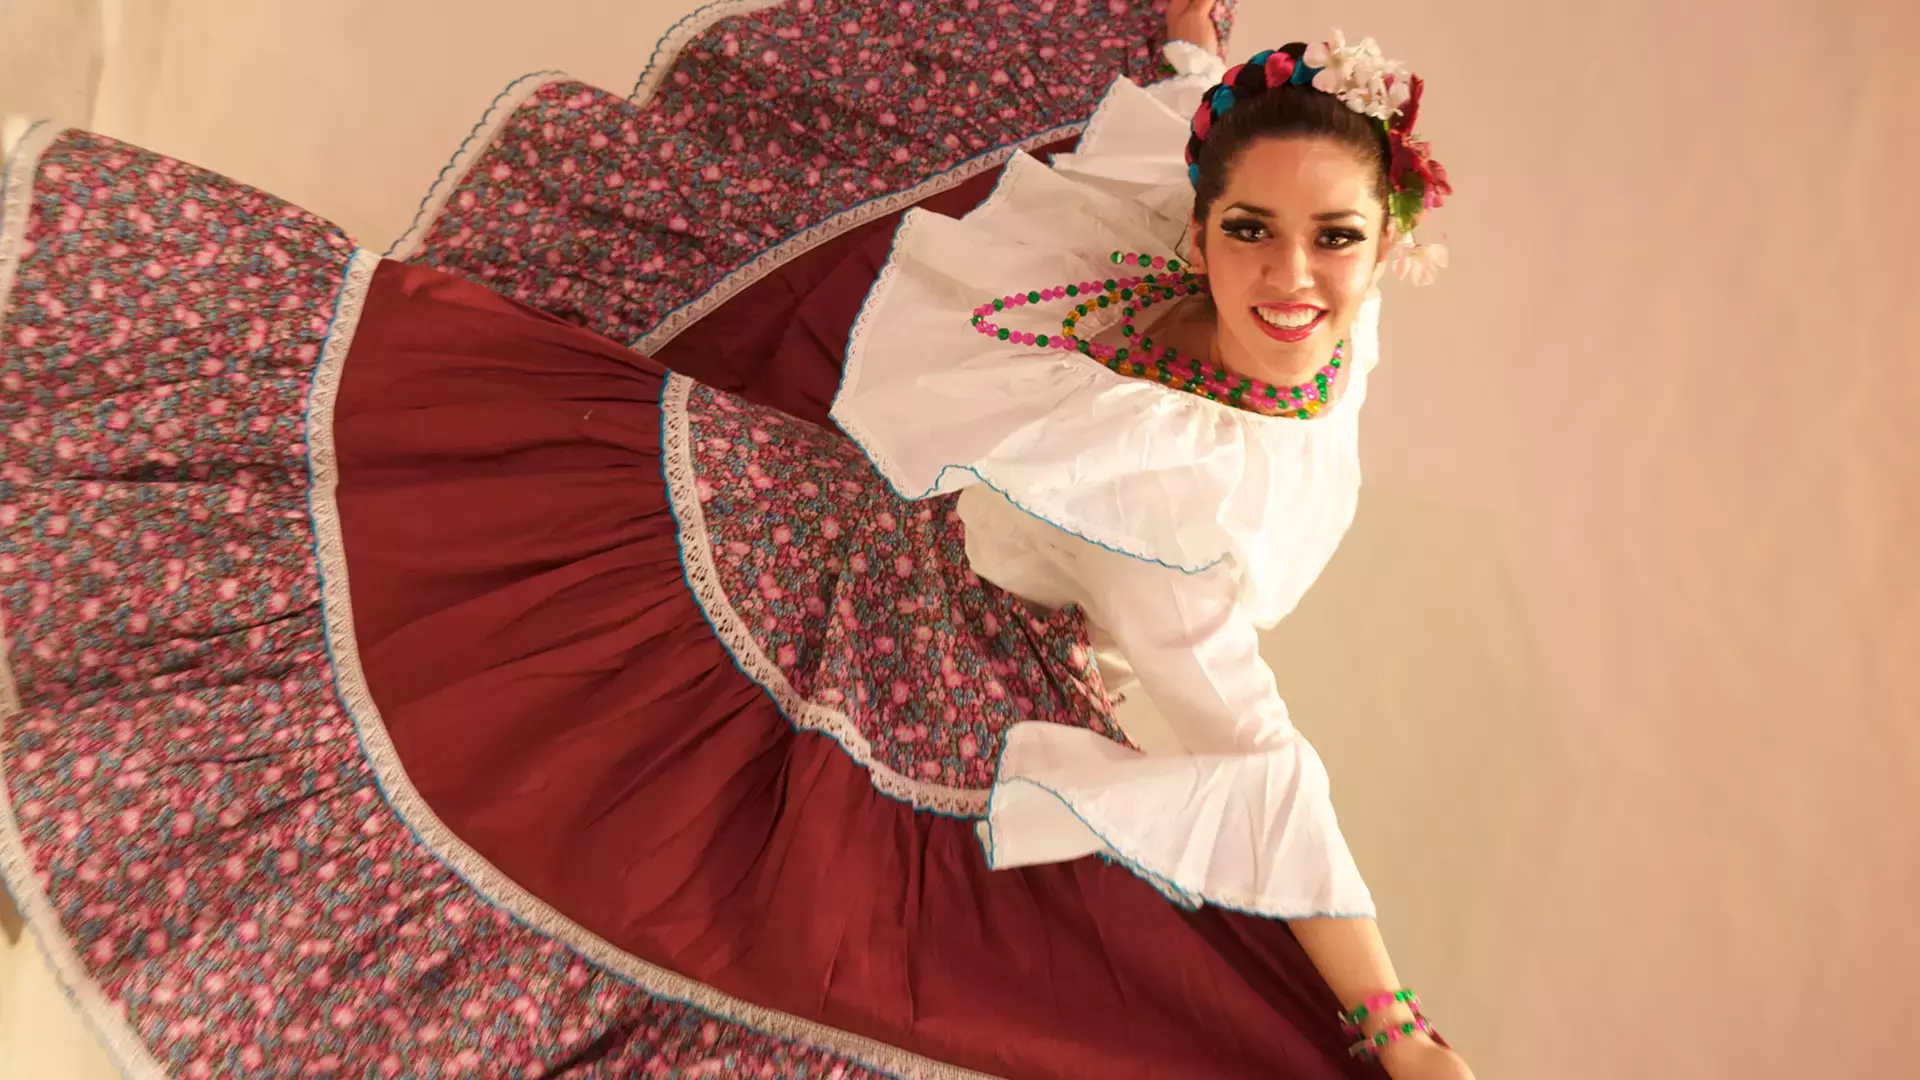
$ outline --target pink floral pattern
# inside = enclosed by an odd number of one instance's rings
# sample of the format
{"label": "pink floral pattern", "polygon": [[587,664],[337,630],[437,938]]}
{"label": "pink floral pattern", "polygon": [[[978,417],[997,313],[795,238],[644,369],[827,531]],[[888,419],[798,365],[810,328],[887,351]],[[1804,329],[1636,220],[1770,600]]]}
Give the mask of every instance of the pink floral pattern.
{"label": "pink floral pattern", "polygon": [[772,1077],[865,1080],[878,1075],[836,1052],[764,1034],[635,985],[485,901],[413,833],[383,798],[336,690],[322,620],[309,516],[304,416],[312,366],[324,342],[352,246],[334,227],[267,196],[186,165],[88,135],[65,135],[43,157],[0,349],[0,590],[21,711],[7,720],[0,753],[28,874],[82,971],[156,1061],[175,1077],[404,1076]]}
{"label": "pink floral pattern", "polygon": [[[716,23],[686,45],[651,97],[641,106],[573,81],[547,84],[520,105],[458,182],[413,259],[477,279],[513,297],[623,342],[634,342],[728,275],[789,238],[855,205],[907,190],[971,159],[1062,125],[1083,122],[1118,75],[1149,83],[1160,76],[1165,0],[1040,0],[1036,4],[974,0],[797,0]],[[1221,3],[1218,22],[1230,23],[1231,3]]]}
{"label": "pink floral pattern", "polygon": [[[69,133],[43,155],[0,342],[0,606],[20,707],[0,736],[8,799],[18,829],[14,887],[47,902],[36,914],[132,1038],[169,1074],[184,1077],[556,1075],[864,1080],[880,1075],[839,1052],[751,1028],[643,987],[520,921],[473,890],[385,801],[333,682],[309,512],[305,406],[353,244],[329,224],[241,184],[109,140]],[[789,236],[864,200],[903,190],[971,157],[1085,116],[1114,75],[1151,76],[1160,5],[1136,0],[1044,0],[1040,2],[800,0],[707,29],[641,107],[574,83],[547,85],[523,105],[456,185],[418,257],[627,341]],[[860,487],[860,528],[826,538],[822,503],[786,503],[779,514],[837,576],[795,577],[796,547],[707,505],[793,595],[738,592],[789,675],[817,695],[867,696],[863,721],[902,770],[979,785],[1004,723],[1031,713],[1111,731],[1071,613],[1042,624],[965,575],[948,503],[903,508],[826,433],[778,431],[793,453],[759,468],[815,467]],[[896,641],[893,665],[860,663],[844,632],[812,633],[792,621],[809,597],[849,605]],[[958,676],[951,716],[891,701],[901,672]],[[736,455],[713,478],[753,481]],[[857,576],[855,537],[882,576]]]}
{"label": "pink floral pattern", "polygon": [[1015,597],[983,582],[966,564],[963,529],[952,496],[915,503],[899,499],[853,443],[837,433],[695,384],[688,395],[687,416],[695,493],[718,582],[733,613],[800,699],[845,714],[871,748],[872,762],[917,782],[969,789],[990,789],[1006,728],[1019,721],[1042,720],[1085,727],[1124,742],[1091,656],[1085,619],[1074,607],[1037,618]]}

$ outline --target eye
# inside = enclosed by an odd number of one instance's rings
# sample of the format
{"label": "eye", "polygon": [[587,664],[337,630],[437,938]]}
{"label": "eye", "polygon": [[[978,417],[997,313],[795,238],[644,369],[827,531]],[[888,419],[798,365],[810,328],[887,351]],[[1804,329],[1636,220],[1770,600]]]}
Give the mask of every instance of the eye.
{"label": "eye", "polygon": [[1267,238],[1268,234],[1265,225],[1255,219],[1243,218],[1224,221],[1221,225],[1221,231],[1230,238],[1248,243],[1256,243]]}
{"label": "eye", "polygon": [[1349,228],[1336,228],[1323,231],[1320,240],[1322,246],[1331,249],[1340,249],[1364,243],[1367,238],[1364,232]]}

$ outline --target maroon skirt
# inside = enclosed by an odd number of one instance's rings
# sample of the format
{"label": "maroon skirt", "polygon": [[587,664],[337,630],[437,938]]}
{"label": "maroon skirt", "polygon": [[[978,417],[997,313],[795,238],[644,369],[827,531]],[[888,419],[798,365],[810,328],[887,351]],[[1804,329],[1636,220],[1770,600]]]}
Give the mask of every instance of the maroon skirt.
{"label": "maroon skirt", "polygon": [[[377,259],[310,214],[187,165],[79,133],[37,133],[9,170],[0,254],[0,595],[6,635],[0,869],[63,979],[131,1075],[1329,1077],[1369,1075],[1345,1057],[1333,999],[1282,922],[1174,906],[1124,868],[1093,861],[989,873],[972,826],[1006,724],[1037,717],[1118,734],[1071,609],[1042,622],[967,571],[948,504],[901,502],[823,419],[852,321],[906,205],[964,213],[1014,148],[1067,141],[1111,72],[1151,79],[1130,21],[1054,14],[1060,47],[1000,82],[978,60],[1004,31],[966,4],[925,4],[911,17],[823,2],[695,27],[637,105],[561,82],[520,88],[461,154],[397,261]],[[795,159],[823,181],[730,167],[710,182],[703,154],[742,155],[740,124],[701,119],[700,101],[792,91],[734,60],[759,48],[793,59],[817,36],[796,102],[845,100],[882,135],[910,115],[944,116],[898,137],[916,151],[895,172],[822,144]],[[1045,108],[890,106],[865,74],[949,59]],[[789,100],[778,114],[735,104],[770,136],[815,114]]]}

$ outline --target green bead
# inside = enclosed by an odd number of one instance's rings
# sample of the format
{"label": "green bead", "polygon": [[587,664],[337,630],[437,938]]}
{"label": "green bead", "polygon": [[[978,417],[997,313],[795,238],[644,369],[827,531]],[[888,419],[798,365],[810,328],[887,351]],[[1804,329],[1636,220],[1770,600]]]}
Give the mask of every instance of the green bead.
{"label": "green bead", "polygon": [[1156,276],[1151,273],[1144,275],[1143,282],[1150,285],[1156,283]]}
{"label": "green bead", "polygon": [[1079,292],[1078,286],[1074,284],[1068,284],[1065,289],[1066,295],[1070,297],[1077,296]]}
{"label": "green bead", "polygon": [[1291,395],[1295,400],[1300,399],[1303,395],[1303,388],[1297,386],[1292,388],[1291,389]]}
{"label": "green bead", "polygon": [[1036,346],[1047,346],[1049,342],[1049,336],[1045,334],[1036,334],[1035,339]]}
{"label": "green bead", "polygon": [[1229,400],[1237,404],[1241,402],[1242,398],[1242,390],[1236,389],[1229,393]]}
{"label": "green bead", "polygon": [[1040,293],[1037,291],[1030,291],[1027,295],[1028,303],[1038,303],[1040,300]]}
{"label": "green bead", "polygon": [[1228,378],[1228,372],[1224,369],[1217,369],[1214,373],[1214,378],[1221,380]]}
{"label": "green bead", "polygon": [[[1412,1035],[1416,1030],[1416,1025],[1412,1022],[1407,1022],[1402,1024],[1400,1029],[1403,1035]],[[1399,1000],[1404,1002],[1407,998],[1401,998]]]}
{"label": "green bead", "polygon": [[975,326],[980,325],[983,320],[983,316],[979,315],[975,315],[971,317],[971,324]]}
{"label": "green bead", "polygon": [[1166,266],[1167,270],[1171,272],[1177,272],[1181,270],[1182,264],[1176,259],[1168,259]]}
{"label": "green bead", "polygon": [[1097,306],[1101,308],[1105,308],[1109,306],[1110,302],[1109,298],[1104,295],[1097,298]]}
{"label": "green bead", "polygon": [[1104,282],[1104,287],[1108,290],[1115,290],[1118,286],[1118,282],[1114,279],[1109,279]]}
{"label": "green bead", "polygon": [[1079,314],[1084,316],[1089,313],[1089,306],[1083,303],[1079,305],[1078,304],[1076,309]]}
{"label": "green bead", "polygon": [[1132,317],[1135,313],[1134,308],[1130,306],[1122,307],[1122,313],[1123,317]]}
{"label": "green bead", "polygon": [[1133,290],[1130,288],[1122,288],[1119,294],[1122,300],[1131,300],[1133,296]]}
{"label": "green bead", "polygon": [[1151,256],[1144,254],[1140,254],[1137,259],[1138,263],[1141,267],[1149,267],[1151,264]]}
{"label": "green bead", "polygon": [[1132,337],[1136,331],[1134,327],[1130,325],[1127,325],[1122,327],[1123,336]]}
{"label": "green bead", "polygon": [[1277,388],[1270,386],[1266,390],[1266,396],[1271,399],[1278,396]]}
{"label": "green bead", "polygon": [[1151,349],[1153,345],[1152,339],[1143,337],[1140,342],[1140,345],[1144,348]]}
{"label": "green bead", "polygon": [[1126,360],[1129,356],[1129,350],[1125,347],[1121,347],[1116,350],[1115,355],[1115,360]]}
{"label": "green bead", "polygon": [[1124,252],[1114,251],[1111,256],[1111,261],[1116,264],[1120,263],[1122,261]]}
{"label": "green bead", "polygon": [[1005,304],[1003,299],[995,299],[993,302],[993,308],[997,311],[1004,310]]}
{"label": "green bead", "polygon": [[1010,335],[1010,331],[1006,328],[1000,328],[997,333],[998,339],[1004,341],[1009,339]]}

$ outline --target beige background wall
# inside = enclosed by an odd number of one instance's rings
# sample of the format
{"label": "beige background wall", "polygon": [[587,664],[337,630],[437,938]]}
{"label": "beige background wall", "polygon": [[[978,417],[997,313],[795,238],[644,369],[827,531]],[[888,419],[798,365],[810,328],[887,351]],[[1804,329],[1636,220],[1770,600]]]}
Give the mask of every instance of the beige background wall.
{"label": "beige background wall", "polygon": [[[1710,0],[1672,7],[1650,0],[1588,5],[1244,0],[1237,54],[1340,27],[1373,35],[1430,79],[1425,127],[1460,193],[1435,223],[1448,234],[1455,265],[1434,288],[1390,292],[1387,359],[1370,405],[1367,492],[1350,542],[1270,650],[1296,711],[1334,770],[1337,798],[1407,976],[1488,1080],[1701,1077],[1756,1080],[1898,1075],[1912,1059],[1911,1022],[1920,994],[1920,558],[1920,321],[1901,311],[1920,276],[1911,64],[1920,46],[1920,8],[1906,0]],[[111,17],[95,126],[241,177],[328,215],[379,247],[397,235],[444,159],[501,85],[548,66],[624,91],[687,0],[416,0],[412,3],[172,0]],[[5,1038],[24,998],[0,977],[0,1076],[62,1076],[11,1068]],[[3,0],[6,30],[20,11],[53,0]]]}

